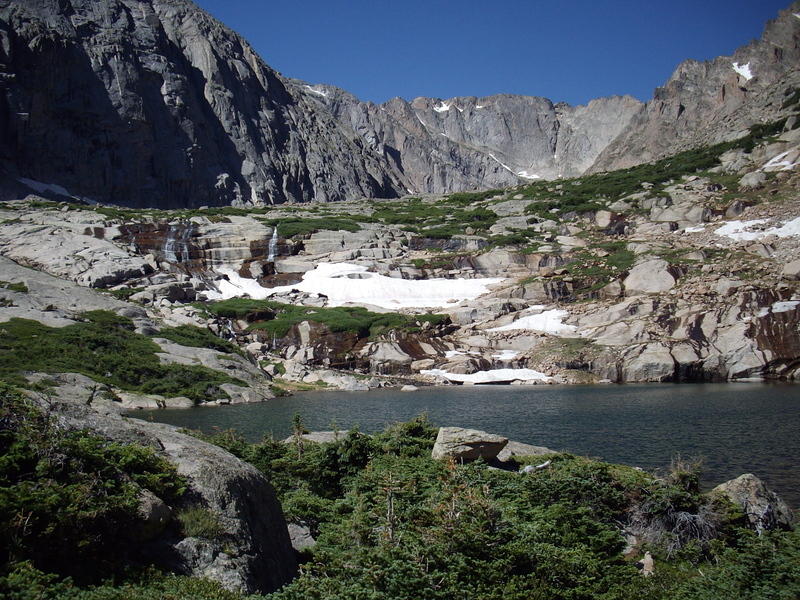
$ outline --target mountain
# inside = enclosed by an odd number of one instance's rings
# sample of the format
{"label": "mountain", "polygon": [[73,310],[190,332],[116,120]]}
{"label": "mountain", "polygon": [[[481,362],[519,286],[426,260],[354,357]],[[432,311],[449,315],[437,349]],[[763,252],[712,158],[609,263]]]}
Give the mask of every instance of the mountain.
{"label": "mountain", "polygon": [[24,185],[126,206],[164,208],[341,200],[500,187],[541,178],[548,179],[640,163],[684,147],[731,135],[780,111],[778,96],[784,83],[797,75],[800,2],[767,26],[763,39],[711,62],[685,62],[647,105],[631,97],[600,98],[578,107],[541,98],[506,95],[477,98],[393,100],[380,105],[362,102],[342,89],[285,78],[265,64],[245,40],[187,0],[0,0],[0,165],[15,196],[22,178]]}

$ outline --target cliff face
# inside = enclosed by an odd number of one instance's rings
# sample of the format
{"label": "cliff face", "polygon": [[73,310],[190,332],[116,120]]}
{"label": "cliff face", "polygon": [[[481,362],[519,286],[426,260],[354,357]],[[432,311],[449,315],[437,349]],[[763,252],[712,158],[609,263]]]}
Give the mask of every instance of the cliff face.
{"label": "cliff face", "polygon": [[633,98],[605,98],[580,108],[551,103],[548,99],[513,96],[477,98],[393,100],[377,107],[335,88],[285,79],[267,66],[244,40],[186,0],[111,0],[107,2],[39,0],[0,3],[0,157],[5,171],[13,177],[60,185],[72,194],[121,205],[173,207],[233,204],[264,204],[311,200],[330,201],[367,197],[395,197],[411,191],[433,193],[511,185],[528,179],[581,173],[641,107]]}
{"label": "cliff face", "polygon": [[749,125],[779,115],[783,89],[796,80],[800,46],[800,1],[768,25],[762,39],[738,50],[734,55],[704,63],[686,61],[646,105],[630,97],[608,97],[575,107],[536,97],[502,95],[479,98],[392,100],[381,105],[362,102],[344,90],[285,78],[263,63],[246,41],[187,0],[0,0],[0,170],[6,186],[21,178],[41,192],[41,183],[58,185],[54,191],[127,206],[165,208],[341,200],[491,188],[634,165],[685,148],[734,137]]}
{"label": "cliff face", "polygon": [[397,98],[380,105],[362,102],[347,92],[328,86],[310,87],[301,83],[296,84],[317,95],[317,101],[339,121],[362,137],[370,148],[387,158],[387,169],[412,193],[445,193],[458,190],[509,186],[525,181],[578,175],[588,168],[607,144],[623,131],[643,104],[630,96],[595,99],[587,105],[574,107],[563,103],[556,104],[545,98],[508,95],[499,95],[481,98],[461,97],[444,100],[420,97],[410,102]]}
{"label": "cliff face", "polygon": [[739,48],[731,55],[704,62],[688,60],[680,64],[664,86],[656,89],[653,97],[633,118],[626,130],[604,149],[591,169],[597,171],[623,168],[664,157],[687,148],[716,143],[737,137],[752,124],[774,119],[781,114],[784,90],[799,82],[797,68],[800,63],[800,2],[794,2],[775,19],[767,24],[761,39]]}
{"label": "cliff face", "polygon": [[40,181],[57,183],[75,194],[122,205],[166,207],[336,199],[358,196],[394,196],[398,186],[388,179],[378,157],[372,155],[359,138],[342,129],[306,95],[289,92],[283,80],[259,58],[245,41],[189,2],[181,0],[111,0],[100,3],[91,0],[0,2],[0,62],[3,66],[0,114],[0,152],[7,169],[13,174]]}

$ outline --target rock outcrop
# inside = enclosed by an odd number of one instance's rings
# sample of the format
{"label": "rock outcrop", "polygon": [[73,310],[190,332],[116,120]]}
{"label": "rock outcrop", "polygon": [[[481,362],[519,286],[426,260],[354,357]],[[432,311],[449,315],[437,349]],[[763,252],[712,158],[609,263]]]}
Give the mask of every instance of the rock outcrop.
{"label": "rock outcrop", "polygon": [[507,444],[508,438],[482,431],[457,427],[440,427],[432,452],[432,459],[438,459],[451,458],[458,462],[475,460],[479,458],[486,460],[493,460]]}
{"label": "rock outcrop", "polygon": [[[291,581],[296,569],[295,557],[281,509],[271,485],[258,470],[220,448],[179,432],[176,427],[120,417],[104,400],[88,401],[74,390],[81,382],[79,377],[63,380],[69,387],[62,394],[57,380],[51,380],[56,386],[48,399],[41,399],[61,427],[91,431],[116,442],[149,446],[176,467],[179,474],[186,478],[188,489],[180,506],[167,507],[160,499],[151,495],[140,502],[142,522],[137,533],[143,544],[141,551],[149,561],[178,573],[214,579],[229,589],[248,593],[272,591]],[[200,507],[212,513],[224,532],[219,538],[185,537],[175,526],[169,527],[172,513],[191,507]]]}
{"label": "rock outcrop", "polygon": [[609,171],[655,160],[684,149],[716,143],[736,138],[751,125],[772,120],[781,114],[785,88],[798,83],[797,66],[800,62],[800,20],[795,16],[800,10],[800,2],[794,2],[777,17],[767,24],[761,39],[739,48],[730,56],[722,56],[706,62],[687,60],[679,65],[665,85],[656,89],[653,98],[632,118],[629,127],[603,150],[593,166],[591,171]]}
{"label": "rock outcrop", "polygon": [[768,489],[766,485],[755,475],[748,473],[719,485],[712,490],[711,494],[719,494],[727,498],[743,512],[748,523],[758,531],[773,529],[781,527],[786,528],[791,527],[794,521],[793,513],[786,503],[774,492]]}

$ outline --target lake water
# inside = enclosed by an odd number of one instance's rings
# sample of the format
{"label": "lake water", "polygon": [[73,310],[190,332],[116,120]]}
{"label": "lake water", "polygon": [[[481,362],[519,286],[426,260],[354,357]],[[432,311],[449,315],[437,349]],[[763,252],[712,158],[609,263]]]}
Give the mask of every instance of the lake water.
{"label": "lake water", "polygon": [[322,392],[304,393],[259,404],[141,412],[132,415],[203,431],[234,428],[253,442],[270,433],[280,438],[290,435],[292,415],[299,412],[309,430],[332,429],[332,422],[342,431],[356,425],[364,432],[380,431],[389,423],[410,419],[425,410],[436,425],[469,427],[504,435],[514,440],[649,469],[667,468],[673,456],[703,457],[705,488],[750,471],[763,479],[794,508],[800,507],[800,473],[796,467],[800,451],[800,386],[789,384],[747,384],[665,384],[589,386],[463,386],[422,388],[412,393],[391,389],[366,392]]}

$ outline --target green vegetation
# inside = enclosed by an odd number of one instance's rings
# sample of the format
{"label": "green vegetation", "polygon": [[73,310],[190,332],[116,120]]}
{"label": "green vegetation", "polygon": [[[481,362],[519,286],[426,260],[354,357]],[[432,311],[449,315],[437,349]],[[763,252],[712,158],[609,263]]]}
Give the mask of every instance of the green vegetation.
{"label": "green vegetation", "polygon": [[207,348],[227,353],[234,353],[241,354],[241,349],[235,344],[217,336],[207,329],[204,329],[190,325],[183,325],[175,327],[169,327],[161,329],[154,337],[164,338],[172,341],[180,345],[190,347]]}
{"label": "green vegetation", "polygon": [[11,282],[0,280],[0,288],[15,292],[22,293],[27,293],[29,290],[27,286],[22,282]]}
{"label": "green vegetation", "polygon": [[390,225],[404,225],[403,230],[431,239],[449,239],[456,235],[464,235],[466,228],[470,227],[477,232],[487,231],[496,221],[498,215],[482,206],[475,206],[468,210],[464,207],[498,193],[497,189],[486,192],[464,193],[454,194],[436,203],[424,202],[418,198],[412,198],[404,202],[376,203],[372,216],[372,221]]}
{"label": "green vegetation", "polygon": [[[566,454],[521,458],[520,464],[549,461],[549,467],[527,474],[487,469],[483,462],[461,465],[429,458],[437,431],[424,415],[370,437],[353,428],[331,443],[318,444],[302,440],[303,419],[295,417],[296,434],[287,444],[269,438],[250,444],[232,430],[202,437],[253,464],[271,480],[288,519],[308,524],[318,543],[302,555],[303,569],[296,580],[271,596],[270,600],[370,598],[376,600],[478,598],[489,600],[528,599],[697,600],[795,598],[800,590],[800,538],[797,532],[769,532],[759,536],[743,528],[743,515],[715,497],[699,493],[697,464],[678,462],[660,479],[635,469]],[[89,600],[157,599],[190,600],[264,600],[223,591],[217,584],[202,580],[164,575],[151,570],[118,575],[115,581],[85,588],[43,562],[14,561],[0,573],[0,593],[14,600],[34,598]],[[645,579],[622,553],[624,543],[619,527],[635,522],[645,542],[636,555],[648,550],[656,557],[656,574]],[[184,533],[210,538],[222,535],[217,518],[200,506],[178,511]],[[163,466],[144,462],[145,483],[167,472]],[[172,476],[154,480],[180,495],[181,483]],[[0,461],[0,474],[5,472],[18,461]],[[64,502],[48,509],[56,520]],[[81,470],[64,472],[68,477],[81,477]],[[38,443],[60,443],[40,435]],[[84,534],[70,531],[67,540]]]}
{"label": "green vegetation", "polygon": [[[113,443],[88,433],[63,431],[30,400],[8,385],[0,383],[0,534],[1,578],[12,567],[30,561],[31,566],[53,573],[72,576],[81,581],[97,581],[121,570],[125,563],[125,548],[119,539],[135,518],[140,490],[146,488],[169,503],[176,500],[184,493],[185,483],[172,466],[155,455],[152,449],[132,444]],[[7,584],[0,578],[0,595]]]}
{"label": "green vegetation", "polygon": [[181,526],[181,530],[185,536],[194,537],[199,537],[209,539],[215,539],[219,537],[224,533],[224,529],[216,514],[206,508],[199,506],[192,506],[180,510],[176,513],[176,517]]}
{"label": "green vegetation", "polygon": [[360,338],[374,338],[391,330],[413,333],[419,331],[425,322],[435,326],[446,323],[447,315],[435,314],[407,315],[396,313],[374,313],[362,307],[350,307],[318,308],[287,304],[266,300],[231,299],[201,306],[209,313],[221,317],[245,319],[251,323],[249,330],[262,330],[278,337],[285,337],[292,327],[304,321],[314,322],[324,325],[332,332],[348,332],[356,334]]}
{"label": "green vegetation", "polygon": [[14,318],[0,325],[0,377],[21,386],[27,385],[22,372],[28,371],[81,373],[99,382],[117,387],[124,390],[164,395],[168,397],[185,396],[199,402],[227,396],[218,386],[224,383],[245,384],[223,373],[200,366],[161,364],[156,353],[162,350],[147,337],[133,332],[134,327],[131,320],[105,311],[93,311],[82,314],[84,321],[60,328],[48,327],[36,321]]}
{"label": "green vegetation", "polygon": [[537,182],[521,187],[517,191],[534,200],[526,209],[526,213],[542,218],[558,218],[570,213],[583,213],[603,208],[599,200],[615,200],[643,190],[642,184],[647,183],[657,186],[676,180],[683,176],[706,170],[719,164],[719,157],[728,150],[739,148],[749,152],[755,145],[780,132],[784,127],[786,118],[771,123],[754,125],[747,136],[733,141],[682,152],[655,162],[606,173],[601,173],[560,181],[557,187],[548,181]]}
{"label": "green vegetation", "polygon": [[144,291],[145,287],[124,287],[117,289],[109,289],[104,291],[109,294],[120,300],[127,301],[129,300],[131,296],[142,291]]}

